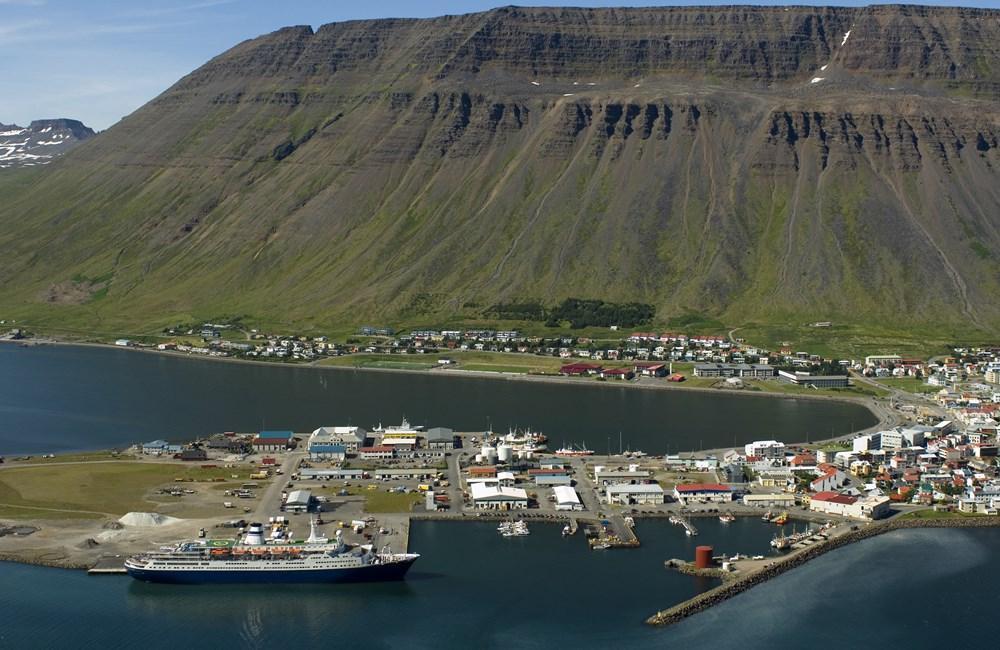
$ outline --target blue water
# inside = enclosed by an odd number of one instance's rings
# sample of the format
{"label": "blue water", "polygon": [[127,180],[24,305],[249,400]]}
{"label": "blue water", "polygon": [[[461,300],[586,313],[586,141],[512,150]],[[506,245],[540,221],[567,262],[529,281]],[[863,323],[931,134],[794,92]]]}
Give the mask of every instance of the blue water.
{"label": "blue water", "polygon": [[156,585],[136,582],[126,577],[90,577],[81,572],[0,563],[0,608],[8,624],[0,624],[0,647],[126,647],[163,648],[212,647],[286,647],[447,648],[550,648],[557,643],[572,647],[619,647],[622,639],[656,645],[662,631],[643,626],[643,620],[659,608],[680,601],[715,585],[715,581],[683,575],[663,568],[664,559],[693,556],[695,543],[708,543],[749,553],[765,552],[774,527],[748,518],[728,527],[705,519],[697,542],[663,520],[640,522],[637,531],[643,543],[637,550],[589,551],[582,535],[563,539],[560,524],[532,524],[530,537],[502,539],[491,522],[413,522],[409,549],[423,554],[404,582],[354,585],[257,587]]}
{"label": "blue water", "polygon": [[0,563],[0,648],[189,648],[193,647],[282,648],[329,647],[400,648],[748,648],[791,649],[821,647],[985,648],[995,646],[991,624],[1000,569],[991,554],[1000,542],[1000,530],[902,530],[834,551],[670,628],[652,628],[641,624],[646,615],[712,586],[711,582],[662,569],[662,559],[693,551],[694,543],[740,546],[741,552],[764,552],[773,528],[747,520],[736,529],[703,523],[697,543],[664,522],[640,523],[641,549],[600,552],[587,551],[582,538],[560,539],[558,525],[534,525],[528,538],[501,539],[488,523],[414,522],[412,545],[424,554],[404,583],[368,585],[255,587],[187,587],[142,584],[120,577],[89,577],[81,572]]}
{"label": "blue water", "polygon": [[876,423],[873,414],[860,405],[840,402],[706,393],[677,390],[650,390],[590,384],[570,385],[509,380],[417,374],[228,363],[107,348],[60,346],[24,347],[0,344],[0,454],[59,452],[123,446],[159,438],[180,441],[219,431],[252,431],[269,427],[306,432],[323,425],[354,424],[370,428],[379,423],[399,423],[405,414],[411,422],[466,431],[484,430],[490,422],[496,431],[516,425],[546,432],[556,447],[566,443],[585,444],[599,452],[618,448],[620,431],[623,446],[653,454],[720,447],[762,438],[795,441],[838,435]]}

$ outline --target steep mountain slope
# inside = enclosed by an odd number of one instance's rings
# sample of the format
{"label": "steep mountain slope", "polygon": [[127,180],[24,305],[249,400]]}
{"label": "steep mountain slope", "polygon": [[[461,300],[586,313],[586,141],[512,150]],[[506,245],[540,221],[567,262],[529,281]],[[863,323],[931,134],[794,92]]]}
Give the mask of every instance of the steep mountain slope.
{"label": "steep mountain slope", "polygon": [[42,171],[21,171],[0,179],[0,247],[8,270],[0,278],[0,312],[54,322],[159,324],[185,317],[237,313],[272,322],[335,322],[473,316],[496,301],[529,298],[550,302],[569,296],[652,302],[662,318],[693,310],[735,322],[810,318],[907,323],[968,323],[991,332],[1000,326],[998,139],[1000,135],[1000,11],[883,6],[871,8],[504,9],[432,20],[384,20],[289,28],[240,44],[189,75],[143,108]]}
{"label": "steep mountain slope", "polygon": [[94,131],[77,120],[64,119],[33,120],[27,129],[16,125],[7,125],[0,123],[0,169],[47,164],[81,142],[95,135]]}

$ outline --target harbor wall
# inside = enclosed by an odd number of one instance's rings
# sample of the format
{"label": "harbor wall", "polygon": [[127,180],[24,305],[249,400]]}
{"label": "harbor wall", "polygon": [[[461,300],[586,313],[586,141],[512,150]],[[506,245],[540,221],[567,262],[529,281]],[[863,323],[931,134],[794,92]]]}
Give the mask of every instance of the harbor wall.
{"label": "harbor wall", "polygon": [[984,517],[896,520],[870,524],[855,531],[851,531],[805,549],[744,576],[730,580],[719,586],[684,602],[657,613],[647,619],[646,624],[661,626],[672,625],[692,615],[705,610],[784,573],[828,552],[847,545],[893,531],[918,528],[965,528],[1000,527],[1000,517]]}

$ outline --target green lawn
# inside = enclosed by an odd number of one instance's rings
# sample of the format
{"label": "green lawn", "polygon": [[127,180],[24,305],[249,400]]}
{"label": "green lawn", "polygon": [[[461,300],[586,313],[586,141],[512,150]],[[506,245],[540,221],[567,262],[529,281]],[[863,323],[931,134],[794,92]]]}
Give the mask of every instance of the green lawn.
{"label": "green lawn", "polygon": [[946,511],[942,510],[936,511],[929,509],[925,510],[920,510],[901,515],[898,519],[946,519],[978,517],[987,516],[987,515],[972,513],[965,513],[957,511]]}
{"label": "green lawn", "polygon": [[198,466],[141,462],[123,462],[119,463],[85,463],[44,467],[10,467],[0,470],[0,515],[7,517],[84,518],[99,518],[105,516],[120,516],[131,511],[155,510],[160,497],[155,501],[147,497],[154,488],[174,483],[177,478],[207,481],[217,478],[231,479],[233,473],[248,477],[249,469],[238,470],[231,468],[202,468]]}
{"label": "green lawn", "polygon": [[424,498],[423,494],[387,492],[383,489],[376,490],[364,490],[356,492],[366,496],[365,513],[399,513],[412,511],[415,505],[421,502]]}
{"label": "green lawn", "polygon": [[889,387],[916,393],[936,393],[941,390],[941,387],[927,385],[922,379],[908,377],[906,378],[881,378],[877,380],[879,383]]}

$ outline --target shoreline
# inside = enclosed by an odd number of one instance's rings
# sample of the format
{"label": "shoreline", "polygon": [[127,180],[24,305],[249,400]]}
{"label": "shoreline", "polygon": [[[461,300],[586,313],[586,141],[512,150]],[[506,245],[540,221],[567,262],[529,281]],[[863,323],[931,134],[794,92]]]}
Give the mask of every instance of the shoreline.
{"label": "shoreline", "polygon": [[[460,378],[477,378],[498,381],[519,381],[590,387],[672,391],[676,393],[691,392],[702,394],[719,394],[738,397],[797,400],[830,401],[863,406],[877,421],[869,427],[844,433],[834,437],[809,442],[789,441],[786,444],[818,444],[835,441],[892,426],[894,423],[878,412],[874,406],[876,398],[851,395],[788,394],[725,388],[697,387],[686,387],[665,382],[655,384],[640,379],[633,382],[599,382],[595,380],[588,381],[570,377],[442,368],[438,369],[366,368],[337,365],[323,365],[322,360],[305,363],[274,362],[228,357],[212,357],[167,350],[119,346],[103,343],[70,341],[47,338],[38,339],[4,340],[0,343],[10,343],[28,347],[50,345],[112,349],[140,353],[154,354],[183,359],[282,368],[304,368],[320,370],[347,371],[371,373],[397,373],[430,376],[450,376]],[[691,450],[681,453],[695,453]]]}
{"label": "shoreline", "polygon": [[866,526],[809,547],[742,576],[729,580],[718,586],[683,602],[657,612],[646,620],[647,625],[664,627],[678,623],[691,616],[715,606],[756,586],[779,576],[831,551],[887,533],[902,530],[924,528],[979,528],[1000,527],[1000,517],[984,516],[980,518],[891,520],[879,523],[871,523]]}

